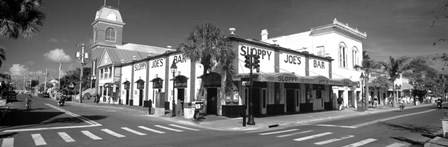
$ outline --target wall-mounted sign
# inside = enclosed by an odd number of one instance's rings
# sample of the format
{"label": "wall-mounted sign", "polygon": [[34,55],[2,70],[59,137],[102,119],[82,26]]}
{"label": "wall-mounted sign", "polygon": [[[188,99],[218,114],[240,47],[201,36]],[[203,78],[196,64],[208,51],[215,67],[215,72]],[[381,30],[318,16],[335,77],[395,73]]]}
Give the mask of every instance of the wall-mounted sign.
{"label": "wall-mounted sign", "polygon": [[136,84],[137,82],[137,89],[141,89],[139,90],[144,89],[144,86],[145,82],[142,80],[140,79],[135,82]]}
{"label": "wall-mounted sign", "polygon": [[130,82],[128,81],[126,81],[122,84],[124,84],[124,88],[125,90],[129,90],[130,88]]}
{"label": "wall-mounted sign", "polygon": [[163,88],[163,79],[159,78],[156,78],[151,81],[153,84],[153,89],[159,89]]}
{"label": "wall-mounted sign", "polygon": [[257,48],[249,46],[244,45],[240,45],[239,48],[241,52],[240,51],[240,55],[244,56],[247,55],[259,55],[261,60],[270,60],[272,59],[273,51],[271,51],[264,49]]}
{"label": "wall-mounted sign", "polygon": [[315,59],[313,61],[313,66],[314,68],[318,68],[325,69],[325,62],[324,61],[320,61]]}
{"label": "wall-mounted sign", "polygon": [[142,62],[140,63],[136,63],[134,66],[134,71],[138,71],[141,70],[146,69],[147,65],[146,62]]}
{"label": "wall-mounted sign", "polygon": [[187,80],[189,79],[184,76],[179,75],[181,76],[176,76],[174,86],[176,88],[186,88],[187,86]]}
{"label": "wall-mounted sign", "polygon": [[164,63],[164,58],[159,58],[161,59],[156,59],[152,61],[152,65],[151,68],[154,68],[163,67]]}

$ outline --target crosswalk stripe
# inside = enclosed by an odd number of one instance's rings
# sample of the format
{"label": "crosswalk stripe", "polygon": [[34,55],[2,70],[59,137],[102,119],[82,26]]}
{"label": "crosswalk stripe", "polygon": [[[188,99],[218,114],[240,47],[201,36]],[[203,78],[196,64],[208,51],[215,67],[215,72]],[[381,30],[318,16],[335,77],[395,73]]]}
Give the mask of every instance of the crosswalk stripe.
{"label": "crosswalk stripe", "polygon": [[31,134],[36,146],[45,145],[47,144],[41,135],[42,134]]}
{"label": "crosswalk stripe", "polygon": [[289,134],[281,135],[275,137],[283,138],[282,137],[294,136],[292,135],[302,134],[306,133],[313,132],[313,130],[306,130],[308,131],[303,131]]}
{"label": "crosswalk stripe", "polygon": [[282,133],[294,131],[299,130],[297,129],[291,129],[289,130],[285,130],[273,132],[261,133],[258,135],[268,135]]}
{"label": "crosswalk stripe", "polygon": [[396,143],[391,144],[385,147],[400,147],[407,146],[410,144],[400,143],[396,142]]}
{"label": "crosswalk stripe", "polygon": [[181,126],[173,124],[170,124],[170,126],[172,126],[184,129],[189,130],[196,131],[200,131],[200,130],[192,128]]}
{"label": "crosswalk stripe", "polygon": [[335,138],[327,140],[314,143],[314,144],[318,145],[322,145],[338,141],[354,137],[354,135],[347,135],[349,136],[338,137],[340,138]]}
{"label": "crosswalk stripe", "polygon": [[120,134],[108,129],[100,129],[103,131],[113,136],[120,138],[125,137],[124,135]]}
{"label": "crosswalk stripe", "polygon": [[178,132],[184,132],[181,130],[175,129],[163,126],[159,125],[155,125],[156,127],[163,128],[164,129],[173,131]]}
{"label": "crosswalk stripe", "polygon": [[99,137],[86,130],[80,132],[84,133],[83,134],[94,140],[99,140],[103,139]]}
{"label": "crosswalk stripe", "polygon": [[14,145],[14,138],[6,138],[4,139],[3,139],[2,143],[2,147],[13,147]]}
{"label": "crosswalk stripe", "polygon": [[123,129],[130,132],[141,136],[146,135],[147,135],[147,134],[134,130],[131,129],[126,127],[122,127],[122,129]]}
{"label": "crosswalk stripe", "polygon": [[165,132],[153,129],[145,127],[146,126],[138,126],[139,128],[149,131],[161,134],[165,133]]}
{"label": "crosswalk stripe", "polygon": [[66,142],[75,142],[75,140],[66,133],[64,132],[57,132],[60,137]]}
{"label": "crosswalk stripe", "polygon": [[368,138],[370,139],[366,139],[355,143],[344,146],[342,147],[356,147],[364,145],[377,140],[378,139]]}
{"label": "crosswalk stripe", "polygon": [[298,138],[293,140],[296,141],[302,141],[311,139],[323,136],[332,134],[332,132],[324,132],[326,133],[322,133],[309,136]]}

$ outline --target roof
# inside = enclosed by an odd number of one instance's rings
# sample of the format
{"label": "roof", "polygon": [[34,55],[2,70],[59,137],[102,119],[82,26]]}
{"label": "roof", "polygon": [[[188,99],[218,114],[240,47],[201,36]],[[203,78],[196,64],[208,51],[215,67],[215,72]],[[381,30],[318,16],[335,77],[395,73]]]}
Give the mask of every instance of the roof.
{"label": "roof", "polygon": [[118,65],[120,65],[124,63],[128,63],[133,61],[134,60],[140,60],[145,58],[149,55],[152,55],[145,52],[133,51],[131,50],[115,49],[106,48],[103,53],[103,56],[107,54],[104,53],[107,52],[112,63],[117,66]]}
{"label": "roof", "polygon": [[167,51],[174,51],[174,49],[159,47],[146,45],[140,44],[130,43],[126,43],[128,44],[119,45],[115,45],[115,46],[117,49],[130,50],[142,52],[145,52],[155,54],[162,54],[166,52]]}
{"label": "roof", "polygon": [[94,23],[97,20],[102,20],[109,21],[121,24],[124,24],[120,13],[119,10],[108,6],[102,6],[96,13],[95,19]]}

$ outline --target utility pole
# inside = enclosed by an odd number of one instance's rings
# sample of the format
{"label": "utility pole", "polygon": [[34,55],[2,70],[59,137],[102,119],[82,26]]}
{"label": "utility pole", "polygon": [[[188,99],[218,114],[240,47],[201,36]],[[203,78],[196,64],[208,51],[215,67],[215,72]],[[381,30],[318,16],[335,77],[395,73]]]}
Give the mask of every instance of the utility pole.
{"label": "utility pole", "polygon": [[80,64],[80,73],[79,90],[79,103],[82,103],[82,87],[83,71],[83,67],[86,62],[85,60],[88,58],[88,53],[85,53],[85,47],[87,47],[89,46],[83,43],[79,43],[81,44],[77,44],[77,47],[81,47],[81,51],[78,51],[76,54],[76,56],[80,62],[81,66]]}
{"label": "utility pole", "polygon": [[46,92],[47,82],[47,77],[48,73],[46,72],[48,72],[46,68],[45,74],[44,83],[44,92]]}

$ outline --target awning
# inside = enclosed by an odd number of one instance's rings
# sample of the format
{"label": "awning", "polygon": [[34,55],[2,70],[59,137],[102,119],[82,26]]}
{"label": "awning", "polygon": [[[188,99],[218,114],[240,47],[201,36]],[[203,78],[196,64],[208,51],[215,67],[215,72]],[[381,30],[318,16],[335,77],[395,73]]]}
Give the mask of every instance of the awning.
{"label": "awning", "polygon": [[[330,79],[326,77],[322,76],[300,76],[290,73],[254,73],[252,77],[253,81],[266,82],[289,83],[295,83],[316,84],[328,85],[341,86],[358,86],[358,82],[354,82],[348,79]],[[238,81],[247,81],[249,80],[249,76],[248,72],[243,74],[237,74],[233,76],[233,80]]]}

